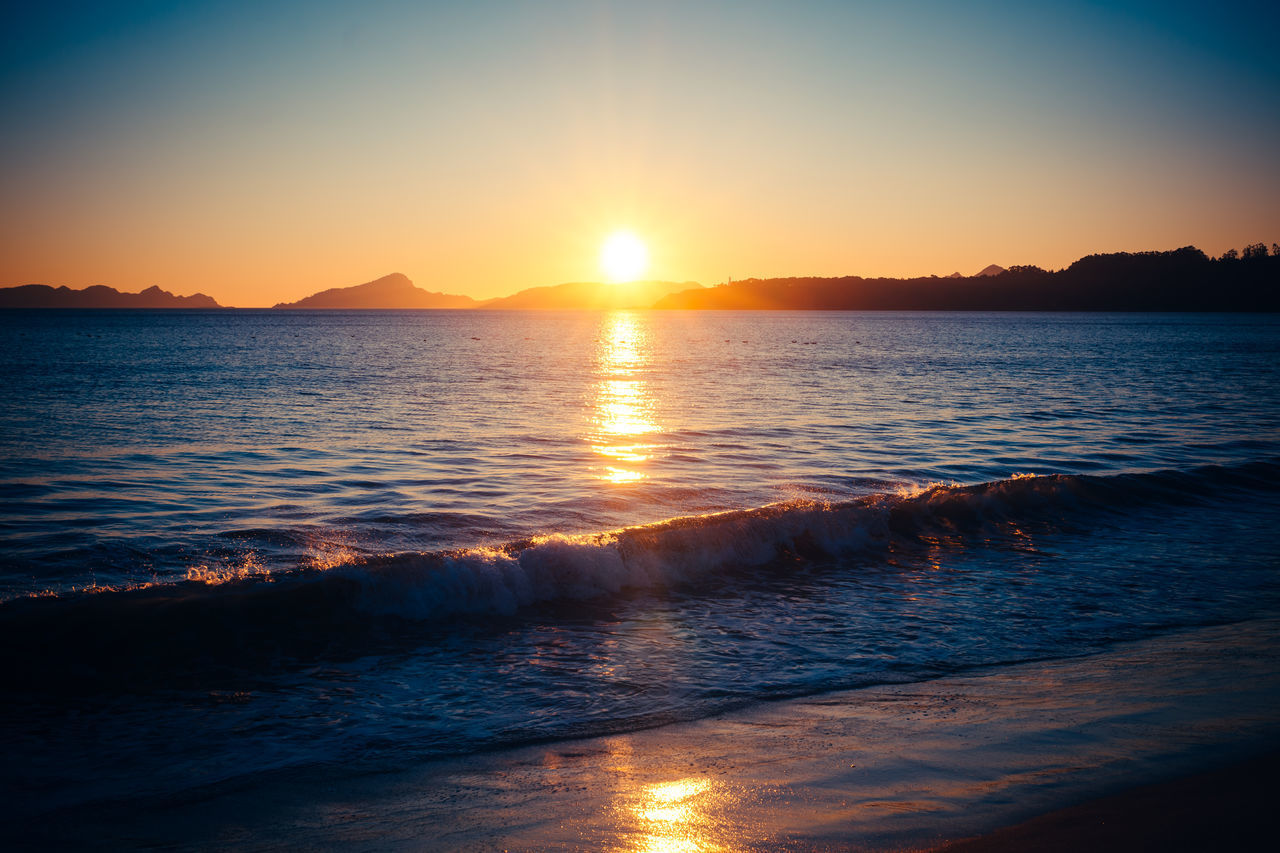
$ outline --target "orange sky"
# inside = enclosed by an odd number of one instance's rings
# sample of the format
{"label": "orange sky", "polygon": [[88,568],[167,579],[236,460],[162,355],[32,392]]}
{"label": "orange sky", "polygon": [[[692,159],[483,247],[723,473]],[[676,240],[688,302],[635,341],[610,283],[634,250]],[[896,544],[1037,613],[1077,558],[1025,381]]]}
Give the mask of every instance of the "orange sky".
{"label": "orange sky", "polygon": [[990,263],[1061,267],[1086,253],[1198,246],[1212,254],[1253,242],[1280,240],[1278,65],[1264,38],[1248,28],[1209,28],[1200,7],[1133,3],[1105,11],[1088,4],[975,4],[962,14],[946,3],[478,3],[466,5],[378,2],[356,14],[343,4],[266,2],[257,4],[155,4],[150,12],[21,21],[26,40],[4,62],[0,98],[7,129],[0,146],[0,286],[34,283],[207,293],[225,305],[257,307],[402,271],[423,288],[484,298],[562,281],[600,279],[599,245],[615,228],[629,228],[649,244],[651,278],[720,282],[730,277],[851,274],[902,276],[975,272]]}

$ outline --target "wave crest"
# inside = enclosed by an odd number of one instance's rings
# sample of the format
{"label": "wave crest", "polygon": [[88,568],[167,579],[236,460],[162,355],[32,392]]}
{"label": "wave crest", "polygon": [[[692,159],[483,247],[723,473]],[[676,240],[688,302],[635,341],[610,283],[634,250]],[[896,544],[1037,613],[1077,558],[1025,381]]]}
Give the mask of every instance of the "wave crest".
{"label": "wave crest", "polygon": [[581,535],[549,534],[493,547],[355,558],[338,553],[290,572],[199,574],[186,582],[62,597],[34,597],[0,604],[0,641],[19,651],[11,683],[46,681],[53,671],[98,681],[153,672],[164,678],[195,660],[212,665],[247,666],[256,658],[306,655],[387,635],[379,626],[389,616],[435,627],[455,615],[512,614],[528,606],[706,582],[765,567],[831,561],[847,572],[919,549],[937,559],[938,549],[959,549],[1061,529],[1086,529],[1102,516],[1148,510],[1155,506],[1277,491],[1280,486],[1280,464],[1266,462],[1234,469],[1208,468],[1103,477],[1080,475],[1023,476],[971,486],[936,485],[838,502],[796,501]]}
{"label": "wave crest", "polygon": [[845,504],[790,502],[749,510],[681,518],[602,533],[579,535],[549,534],[495,548],[479,548],[432,554],[409,554],[367,559],[331,570],[330,574],[355,582],[358,589],[357,606],[369,612],[423,618],[449,613],[514,612],[521,607],[559,599],[578,600],[634,589],[674,586],[734,567],[748,568],[767,564],[788,553],[834,557],[851,552],[887,535],[886,516],[877,506],[884,498]]}

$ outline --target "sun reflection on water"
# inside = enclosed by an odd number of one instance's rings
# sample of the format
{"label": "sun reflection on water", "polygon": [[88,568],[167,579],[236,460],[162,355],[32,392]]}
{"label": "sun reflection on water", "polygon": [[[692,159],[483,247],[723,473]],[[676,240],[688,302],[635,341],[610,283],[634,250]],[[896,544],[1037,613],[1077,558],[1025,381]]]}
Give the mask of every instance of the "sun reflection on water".
{"label": "sun reflection on water", "polygon": [[643,786],[629,805],[629,810],[636,821],[638,830],[633,848],[640,853],[683,853],[719,851],[728,849],[717,840],[723,829],[710,813],[724,795],[707,778],[690,777],[673,781]]}
{"label": "sun reflection on water", "polygon": [[672,823],[687,823],[691,820],[693,813],[690,801],[694,796],[706,790],[709,785],[707,780],[690,778],[672,782],[648,786],[645,790],[645,800],[637,810],[640,817],[645,820]]}
{"label": "sun reflection on water", "polygon": [[663,432],[656,419],[656,402],[644,377],[651,358],[649,331],[633,313],[615,312],[604,316],[596,361],[597,384],[592,404],[590,441],[594,452],[608,461],[598,469],[600,478],[615,484],[633,483],[647,478],[644,464],[650,461],[657,446],[642,439]]}
{"label": "sun reflection on water", "polygon": [[658,770],[650,765],[655,756],[635,752],[629,738],[610,740],[608,769],[613,775],[614,799],[609,811],[620,833],[615,849],[632,853],[716,853],[743,848],[743,839],[757,830],[750,819],[744,819],[744,801],[741,789],[705,774],[681,775]]}

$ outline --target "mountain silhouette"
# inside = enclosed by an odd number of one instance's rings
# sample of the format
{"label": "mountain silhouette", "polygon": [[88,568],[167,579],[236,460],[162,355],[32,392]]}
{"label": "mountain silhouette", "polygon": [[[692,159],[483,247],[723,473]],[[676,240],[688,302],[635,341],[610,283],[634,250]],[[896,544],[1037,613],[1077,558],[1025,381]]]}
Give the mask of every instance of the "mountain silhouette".
{"label": "mountain silhouette", "polygon": [[511,296],[489,300],[480,306],[485,309],[510,310],[571,310],[576,309],[599,310],[616,310],[646,308],[672,293],[701,290],[703,286],[695,282],[636,281],[613,284],[594,282],[573,282],[550,286],[536,287],[520,291]]}
{"label": "mountain silhouette", "polygon": [[416,287],[410,279],[401,273],[393,273],[378,279],[355,286],[328,289],[292,303],[279,303],[272,307],[279,309],[375,309],[468,308],[478,307],[478,303],[471,297],[432,292]]}
{"label": "mountain silhouette", "polygon": [[1033,266],[989,267],[975,276],[901,279],[863,277],[747,279],[715,287],[675,293],[661,299],[652,307],[662,309],[767,310],[1157,311],[1280,311],[1280,253],[1268,255],[1261,245],[1250,246],[1243,257],[1230,253],[1215,261],[1193,246],[1171,251],[1090,255],[1055,273]]}
{"label": "mountain silhouette", "polygon": [[40,283],[0,289],[0,308],[139,308],[143,309],[162,308],[222,308],[212,297],[199,293],[189,296],[177,296],[156,286],[150,287],[138,293],[122,292],[110,287],[97,285],[77,290],[62,286],[56,288]]}
{"label": "mountain silhouette", "polygon": [[1008,271],[1004,268],[995,264],[990,264],[982,270],[976,273],[974,277],[996,276]]}

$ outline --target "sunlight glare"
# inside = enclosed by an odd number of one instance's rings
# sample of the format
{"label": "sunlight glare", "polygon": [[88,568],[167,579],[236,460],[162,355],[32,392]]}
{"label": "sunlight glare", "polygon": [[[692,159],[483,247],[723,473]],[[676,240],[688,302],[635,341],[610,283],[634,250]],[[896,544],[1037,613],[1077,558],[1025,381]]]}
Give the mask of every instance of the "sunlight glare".
{"label": "sunlight glare", "polygon": [[643,439],[664,431],[656,418],[656,400],[644,377],[650,357],[650,333],[646,325],[628,312],[614,312],[604,317],[597,355],[597,384],[590,417],[591,429],[588,439],[595,453],[610,463],[598,470],[602,479],[613,484],[630,484],[646,479],[644,464],[653,458],[657,445]]}
{"label": "sunlight glare", "polygon": [[635,234],[629,231],[619,231],[612,234],[604,243],[600,252],[600,265],[610,282],[617,283],[633,281],[641,277],[647,269],[649,259],[647,247]]}
{"label": "sunlight glare", "polygon": [[632,849],[646,853],[710,853],[728,849],[721,843],[724,827],[723,822],[712,815],[729,800],[724,791],[716,790],[708,779],[691,778],[644,786],[630,808],[641,831]]}

